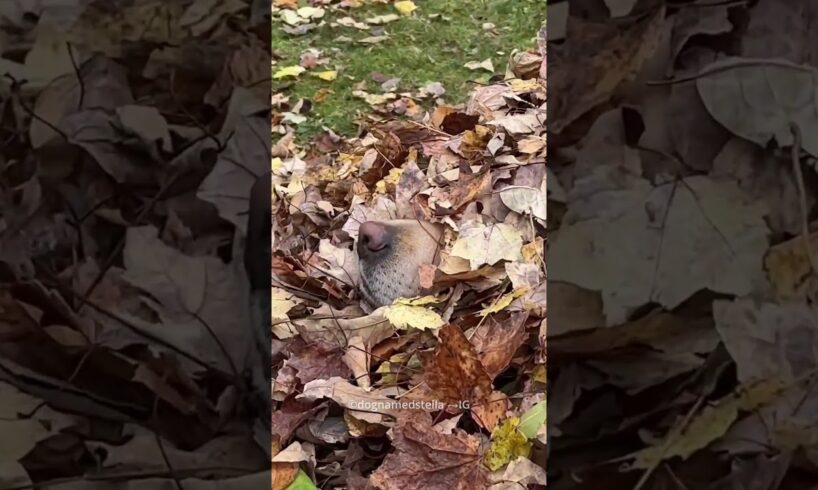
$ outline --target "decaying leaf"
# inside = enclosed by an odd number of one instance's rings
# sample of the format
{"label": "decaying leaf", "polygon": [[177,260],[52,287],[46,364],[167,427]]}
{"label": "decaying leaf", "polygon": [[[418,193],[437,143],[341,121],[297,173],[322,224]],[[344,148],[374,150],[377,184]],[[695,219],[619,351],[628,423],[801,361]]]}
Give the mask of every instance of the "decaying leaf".
{"label": "decaying leaf", "polygon": [[484,460],[487,466],[490,470],[495,471],[508,464],[510,461],[519,457],[527,457],[530,451],[531,446],[526,437],[518,429],[521,419],[514,417],[507,419],[492,432],[490,445],[484,456]]}
{"label": "decaying leaf", "polygon": [[477,438],[458,429],[449,434],[438,432],[432,425],[432,418],[427,412],[413,411],[403,414],[398,426],[394,429],[393,444],[397,451],[386,457],[383,464],[371,475],[370,482],[377,488],[384,490],[417,490],[433,488],[447,488],[455,490],[465,490],[473,488],[484,488],[488,486],[488,472],[480,461],[479,442]]}

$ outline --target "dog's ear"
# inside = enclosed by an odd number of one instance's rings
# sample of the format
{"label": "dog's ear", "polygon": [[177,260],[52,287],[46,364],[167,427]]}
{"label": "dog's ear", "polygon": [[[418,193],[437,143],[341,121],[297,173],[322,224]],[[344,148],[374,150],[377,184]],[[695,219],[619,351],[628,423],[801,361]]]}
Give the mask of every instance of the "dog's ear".
{"label": "dog's ear", "polygon": [[249,211],[244,259],[244,265],[253,290],[268,289],[271,284],[271,221],[272,217],[271,210],[271,173],[269,172],[258,178],[252,187],[250,192]]}

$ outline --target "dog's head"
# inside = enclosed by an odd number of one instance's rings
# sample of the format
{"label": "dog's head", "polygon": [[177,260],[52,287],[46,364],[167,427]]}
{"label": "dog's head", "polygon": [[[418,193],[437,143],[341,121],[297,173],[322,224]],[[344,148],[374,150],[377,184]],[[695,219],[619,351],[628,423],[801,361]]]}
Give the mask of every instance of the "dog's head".
{"label": "dog's head", "polygon": [[443,226],[415,220],[390,220],[388,221],[367,221],[360,226],[357,247],[360,269],[360,284],[359,289],[365,302],[374,308],[390,304],[397,298],[417,296],[421,291],[418,272],[421,265],[435,263],[439,249]]}

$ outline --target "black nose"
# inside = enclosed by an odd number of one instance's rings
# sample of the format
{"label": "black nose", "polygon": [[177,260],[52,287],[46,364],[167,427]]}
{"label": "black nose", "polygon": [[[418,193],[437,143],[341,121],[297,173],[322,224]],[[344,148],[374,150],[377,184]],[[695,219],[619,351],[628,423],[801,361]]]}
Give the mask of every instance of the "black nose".
{"label": "black nose", "polygon": [[384,225],[378,222],[372,221],[366,221],[359,228],[359,250],[364,246],[368,251],[375,252],[381,250],[388,245],[388,234]]}

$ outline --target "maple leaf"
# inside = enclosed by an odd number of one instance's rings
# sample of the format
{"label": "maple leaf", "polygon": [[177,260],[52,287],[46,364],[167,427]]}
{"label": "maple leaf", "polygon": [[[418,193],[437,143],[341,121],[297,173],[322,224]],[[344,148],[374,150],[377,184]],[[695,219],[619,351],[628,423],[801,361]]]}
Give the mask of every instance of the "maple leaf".
{"label": "maple leaf", "polygon": [[472,408],[472,416],[480,425],[490,430],[494,428],[505,413],[508,406],[508,401],[505,395],[493,390],[491,378],[482,364],[472,345],[458,326],[448,323],[438,331],[439,343],[433,354],[424,356],[424,380],[436,399],[451,405],[463,406],[467,402]]}
{"label": "maple leaf", "polygon": [[381,466],[371,475],[370,482],[376,487],[382,490],[403,490],[450,489],[455,490],[480,489],[489,487],[488,472],[481,462],[479,452],[479,439],[455,428],[451,434],[444,434],[433,428],[431,414],[420,411],[402,412],[398,426],[394,430],[394,441],[395,452],[388,455]]}
{"label": "maple leaf", "polygon": [[319,342],[305,343],[299,339],[293,343],[290,349],[291,355],[284,365],[294,368],[300,381],[305,384],[313,380],[330,378],[334,376],[345,377],[351,376],[351,372],[343,360],[343,351],[332,346]]}

